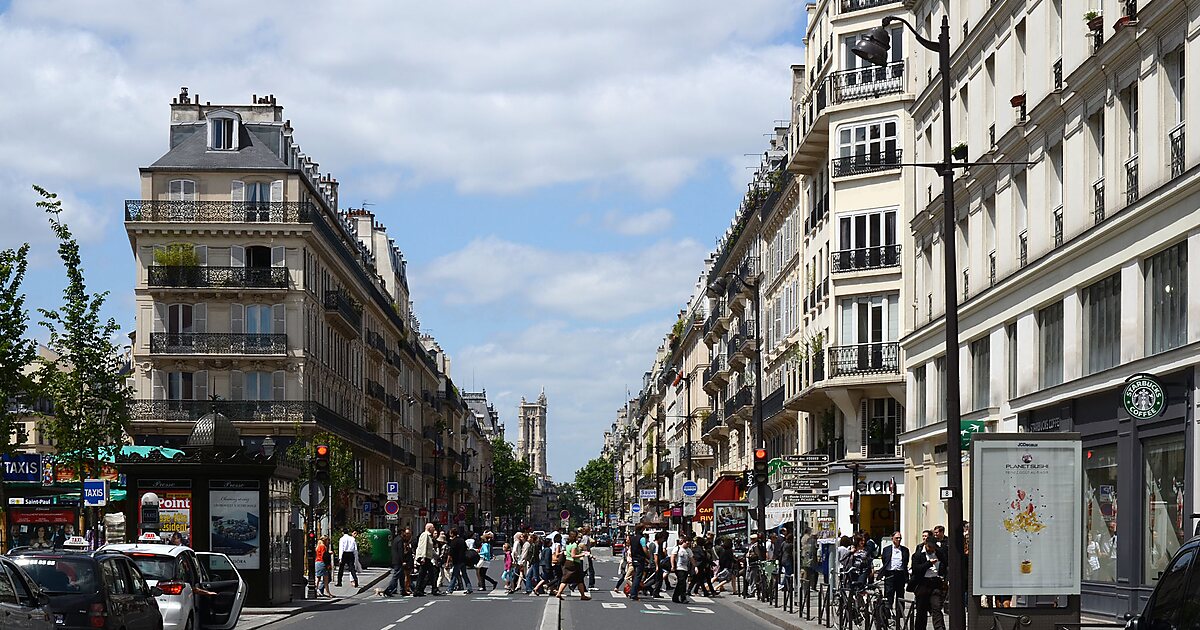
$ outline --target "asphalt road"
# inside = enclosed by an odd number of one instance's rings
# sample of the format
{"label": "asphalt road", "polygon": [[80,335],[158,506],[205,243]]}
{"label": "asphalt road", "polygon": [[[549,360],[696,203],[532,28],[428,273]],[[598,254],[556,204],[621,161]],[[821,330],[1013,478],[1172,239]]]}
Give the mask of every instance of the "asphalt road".
{"label": "asphalt road", "polygon": [[[483,593],[477,591],[473,594],[417,598],[382,598],[369,593],[341,600],[324,609],[305,612],[267,626],[269,630],[404,630],[411,628],[436,628],[440,630],[559,630],[552,625],[544,628],[543,621],[551,598],[526,596],[521,592],[505,597],[502,591]],[[753,628],[764,629],[772,627],[725,602],[700,598],[688,605],[673,604],[669,597],[632,602],[611,590],[620,563],[602,551],[596,563],[598,588],[592,592],[593,601],[581,601],[577,594],[567,597],[561,604],[559,627],[563,630],[609,630],[634,626],[696,630],[728,630],[732,628]]]}

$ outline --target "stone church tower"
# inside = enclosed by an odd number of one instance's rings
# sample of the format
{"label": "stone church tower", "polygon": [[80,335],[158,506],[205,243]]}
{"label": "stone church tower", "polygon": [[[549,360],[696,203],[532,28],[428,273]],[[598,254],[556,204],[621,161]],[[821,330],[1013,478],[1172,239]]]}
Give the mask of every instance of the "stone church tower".
{"label": "stone church tower", "polygon": [[519,418],[518,439],[516,451],[518,457],[529,463],[531,472],[540,479],[547,479],[547,461],[546,456],[547,440],[546,436],[547,402],[544,387],[536,402],[528,402],[523,396],[519,408]]}

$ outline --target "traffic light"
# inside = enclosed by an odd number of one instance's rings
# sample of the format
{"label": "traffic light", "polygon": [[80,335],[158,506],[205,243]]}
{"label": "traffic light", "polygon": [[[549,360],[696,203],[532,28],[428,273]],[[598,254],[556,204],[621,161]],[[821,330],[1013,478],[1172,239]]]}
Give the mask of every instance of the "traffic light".
{"label": "traffic light", "polygon": [[330,458],[331,454],[330,447],[324,444],[319,444],[315,446],[313,459],[314,473],[314,479],[328,484],[330,472]]}
{"label": "traffic light", "polygon": [[768,457],[766,448],[756,448],[754,452],[753,470],[754,484],[760,486],[765,486],[768,482]]}

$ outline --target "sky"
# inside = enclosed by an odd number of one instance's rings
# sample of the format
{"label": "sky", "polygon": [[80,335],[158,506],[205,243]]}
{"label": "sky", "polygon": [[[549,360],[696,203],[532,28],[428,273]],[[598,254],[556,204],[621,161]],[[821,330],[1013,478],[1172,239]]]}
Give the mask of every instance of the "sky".
{"label": "sky", "polygon": [[[599,453],[603,433],[630,392],[635,396],[658,348],[686,301],[716,241],[728,226],[776,121],[789,119],[790,65],[802,62],[804,13],[802,0],[616,0],[596,2],[447,0],[435,3],[361,2],[109,2],[0,0],[0,188],[0,249],[31,243],[27,306],[56,308],[65,279],[45,216],[35,206],[34,183],[57,192],[64,202],[64,216],[80,240],[90,290],[110,292],[105,313],[133,330],[133,258],[123,224],[123,200],[139,197],[138,172],[168,149],[169,101],[185,86],[201,100],[224,104],[248,104],[252,95],[274,94],[305,152],[340,181],[340,204],[374,210],[408,260],[410,285],[423,332],[432,333],[451,358],[453,379],[467,390],[485,389],[516,442],[516,405],[544,389],[548,399],[549,471],[556,481],[570,481],[578,468]],[[34,311],[32,334],[47,336]]]}

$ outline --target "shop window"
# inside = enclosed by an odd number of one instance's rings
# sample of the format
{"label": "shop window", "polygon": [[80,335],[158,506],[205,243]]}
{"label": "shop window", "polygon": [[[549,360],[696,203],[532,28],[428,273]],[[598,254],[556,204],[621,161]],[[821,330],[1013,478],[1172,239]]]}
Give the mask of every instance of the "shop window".
{"label": "shop window", "polygon": [[1112,583],[1116,581],[1117,541],[1117,445],[1108,445],[1085,450],[1084,467],[1084,525],[1085,529],[1083,579],[1088,581]]}
{"label": "shop window", "polygon": [[1143,558],[1143,583],[1149,584],[1158,580],[1173,555],[1185,540],[1185,479],[1186,471],[1184,438],[1181,433],[1147,440],[1143,443],[1144,477],[1144,496],[1142,520],[1145,528],[1145,550]]}

